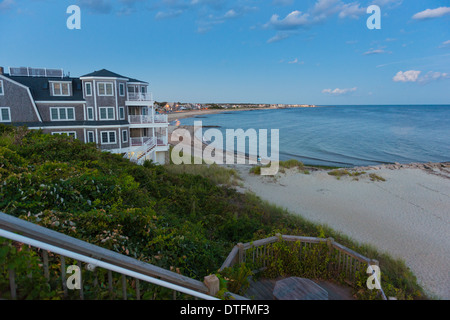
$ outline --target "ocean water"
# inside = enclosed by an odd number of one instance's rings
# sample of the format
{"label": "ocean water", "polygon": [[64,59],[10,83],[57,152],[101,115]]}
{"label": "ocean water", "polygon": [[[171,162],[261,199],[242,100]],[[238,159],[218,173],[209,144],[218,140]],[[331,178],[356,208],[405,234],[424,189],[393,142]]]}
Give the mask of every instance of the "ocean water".
{"label": "ocean water", "polygon": [[[231,111],[218,114],[208,114],[180,120],[181,125],[193,125],[195,121],[202,121],[203,126],[215,126],[225,134],[225,129],[269,129],[279,129],[279,160],[298,159],[306,164],[351,167],[391,163],[434,162],[450,161],[450,105],[430,105],[428,106],[331,106],[312,108],[299,108],[243,111]],[[208,129],[203,127],[203,132]]]}

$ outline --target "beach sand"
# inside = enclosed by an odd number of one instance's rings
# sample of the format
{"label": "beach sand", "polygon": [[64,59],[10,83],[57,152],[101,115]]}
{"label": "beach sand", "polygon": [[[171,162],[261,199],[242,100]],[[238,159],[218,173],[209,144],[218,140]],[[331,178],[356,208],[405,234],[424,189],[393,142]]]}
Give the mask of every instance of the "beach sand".
{"label": "beach sand", "polygon": [[382,252],[388,253],[393,257],[402,259],[417,277],[419,283],[430,296],[443,299],[450,299],[450,179],[428,173],[421,169],[382,169],[370,171],[386,179],[386,181],[372,181],[366,175],[359,177],[359,181],[354,181],[352,177],[343,177],[339,180],[324,170],[303,174],[292,168],[274,177],[249,175],[249,167],[234,165],[243,179],[243,191],[250,191],[262,198],[316,223],[323,224],[350,237],[360,243],[370,244]]}
{"label": "beach sand", "polygon": [[[257,176],[249,173],[250,165],[235,165],[228,165],[239,171],[244,186],[237,188],[242,192],[249,191],[268,201],[314,222],[326,225],[362,244],[366,243],[396,258],[402,259],[417,277],[418,282],[431,297],[450,300],[450,163],[445,168],[439,165],[422,168],[411,166],[389,165],[355,169],[367,172],[355,181],[353,177],[345,176],[338,179],[334,176],[329,175],[327,170],[311,170],[309,175],[294,169],[289,169],[274,176]],[[371,181],[368,176],[372,172],[382,177],[387,181]],[[192,127],[187,126],[183,128],[192,135]],[[178,143],[179,137],[175,134],[173,143]]]}

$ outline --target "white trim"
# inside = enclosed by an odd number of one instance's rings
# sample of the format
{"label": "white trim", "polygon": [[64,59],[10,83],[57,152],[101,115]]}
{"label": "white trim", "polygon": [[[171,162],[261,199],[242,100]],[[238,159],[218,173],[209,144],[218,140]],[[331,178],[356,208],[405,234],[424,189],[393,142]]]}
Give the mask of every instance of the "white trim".
{"label": "white trim", "polygon": [[[97,93],[99,97],[110,96],[114,96],[114,82],[110,82],[105,81],[101,82],[97,82]],[[105,86],[104,88],[105,94],[100,94],[100,92],[99,88],[100,84],[104,84]],[[106,84],[107,85],[111,85],[111,94],[107,94]]]}
{"label": "white trim", "polygon": [[[114,107],[100,107],[98,108],[99,110],[99,119],[100,121],[111,120],[116,120],[115,112],[116,112]],[[106,114],[107,117],[106,118],[102,118],[101,115],[101,109],[107,109]],[[113,111],[113,116],[112,118],[108,118],[108,109],[112,109]]]}
{"label": "white trim", "polygon": [[[95,117],[94,107],[86,107],[86,120],[89,121],[94,121]],[[90,108],[92,111],[92,118],[89,117],[89,112]]]}
{"label": "white trim", "polygon": [[[125,97],[126,93],[126,88],[125,83],[119,83],[119,96],[124,97]],[[120,88],[123,87],[123,94],[120,94]]]}
{"label": "white trim", "polygon": [[[95,135],[95,131],[91,130],[86,130],[85,128],[86,132],[86,143],[92,143],[92,142],[94,143],[96,143]],[[94,141],[90,142],[89,139],[89,134],[92,133],[92,136],[93,140]]]}
{"label": "white trim", "polygon": [[[128,130],[121,130],[122,134],[121,139],[122,137],[122,142],[124,143],[128,143],[129,141],[129,136],[128,138],[129,133],[128,135]],[[128,139],[124,140],[123,138],[123,135],[124,131],[126,134],[126,138]]]}
{"label": "white trim", "polygon": [[[126,118],[125,107],[119,107],[119,115],[118,113],[119,120],[126,120]],[[120,115],[120,112],[121,108],[123,111],[123,119]]]}
{"label": "white trim", "polygon": [[71,84],[72,82],[73,81],[65,80],[67,81],[61,80],[47,80],[51,83],[66,83]]}
{"label": "white trim", "polygon": [[[11,117],[11,112],[10,107],[0,107],[0,122],[4,122],[7,123],[12,122]],[[9,119],[8,121],[4,120],[3,121],[2,110],[4,109],[8,110],[8,115]]]}
{"label": "white trim", "polygon": [[115,119],[119,120],[119,116],[118,101],[118,93],[119,95],[118,89],[117,82],[115,79],[113,88],[115,93],[116,93],[115,96],[115,101],[116,115]]}
{"label": "white trim", "polygon": [[[94,110],[95,120],[98,121],[98,117],[97,102],[97,94],[96,90],[93,91],[94,97]],[[96,82],[97,81],[93,80],[93,86],[95,90],[96,87]]]}
{"label": "white trim", "polygon": [[88,77],[81,77],[78,79],[85,80],[117,80],[122,80],[126,81],[130,80],[127,78],[109,77],[102,77],[90,76]]}
{"label": "white trim", "polygon": [[[51,107],[49,108],[50,116],[50,121],[72,121],[76,120],[75,109],[74,107]],[[66,119],[59,119],[60,117],[60,109],[65,109],[66,111]],[[53,117],[52,110],[54,109],[58,110],[58,119],[54,119]],[[68,110],[71,109],[73,110],[73,118],[68,119],[68,114],[67,110]]]}
{"label": "white trim", "polygon": [[[49,81],[50,85],[51,84],[53,96],[57,96],[58,97],[62,96],[63,97],[72,96],[71,93],[71,82],[65,81]],[[60,90],[60,94],[56,94],[55,91],[55,84],[59,84],[61,85]],[[67,87],[68,94],[63,94],[63,90],[62,85],[66,83]]]}
{"label": "white trim", "polygon": [[[108,145],[117,144],[117,131],[113,130],[115,131],[100,131],[100,141],[102,145]],[[103,142],[103,133],[107,133],[108,142]],[[114,140],[116,141],[112,142],[110,140],[110,133],[114,133]]]}
{"label": "white trim", "polygon": [[4,91],[5,93],[4,86],[3,80],[0,80],[0,87],[1,89],[0,96],[4,96]]}
{"label": "white trim", "polygon": [[0,78],[4,78],[3,79],[11,82],[14,84],[27,90],[28,94],[29,97],[39,122],[42,122],[42,119],[38,110],[35,102],[33,98],[31,93],[30,88],[14,80],[4,76],[5,75],[0,75]]}
{"label": "white trim", "polygon": [[84,104],[87,102],[85,101],[63,101],[59,100],[61,101],[34,101],[38,104]]}
{"label": "white trim", "polygon": [[[84,87],[85,91],[85,96],[92,96],[93,93],[91,92],[93,91],[92,88],[92,82],[87,82],[83,83],[85,84],[85,89]],[[90,92],[91,90],[90,94],[87,94],[87,87],[88,83],[90,87]]]}
{"label": "white trim", "polygon": [[123,125],[101,125],[101,126],[92,124],[94,125],[82,125],[62,126],[48,126],[30,127],[27,128],[31,129],[36,129],[34,130],[43,129],[47,130],[56,129],[84,129],[82,128],[91,129],[89,128],[96,129],[100,129],[100,130],[104,129],[108,129],[115,128],[113,129],[120,128],[129,128],[129,124]]}

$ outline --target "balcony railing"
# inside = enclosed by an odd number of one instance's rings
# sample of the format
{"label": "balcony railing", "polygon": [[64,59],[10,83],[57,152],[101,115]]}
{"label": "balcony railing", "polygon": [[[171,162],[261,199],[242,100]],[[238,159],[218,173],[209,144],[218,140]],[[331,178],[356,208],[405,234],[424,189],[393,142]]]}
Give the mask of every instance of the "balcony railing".
{"label": "balcony railing", "polygon": [[168,123],[168,117],[169,116],[165,115],[156,114],[153,118],[151,115],[131,115],[128,117],[130,125],[131,124],[145,124],[164,123]]}
{"label": "balcony railing", "polygon": [[157,135],[156,138],[152,137],[142,137],[130,138],[130,141],[131,147],[135,147],[144,146],[150,143],[151,140],[154,139],[154,143],[158,146],[166,146],[168,143],[168,137],[163,135]]}
{"label": "balcony railing", "polygon": [[153,98],[152,93],[130,93],[129,91],[128,96],[128,100],[131,101],[153,101]]}

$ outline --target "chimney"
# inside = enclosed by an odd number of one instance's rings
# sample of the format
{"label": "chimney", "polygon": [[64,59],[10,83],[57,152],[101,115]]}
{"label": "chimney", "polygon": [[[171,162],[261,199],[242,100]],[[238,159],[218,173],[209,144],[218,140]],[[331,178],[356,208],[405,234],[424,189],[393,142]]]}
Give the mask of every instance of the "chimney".
{"label": "chimney", "polygon": [[0,75],[3,75],[4,73],[4,68],[2,67],[0,67]]}

